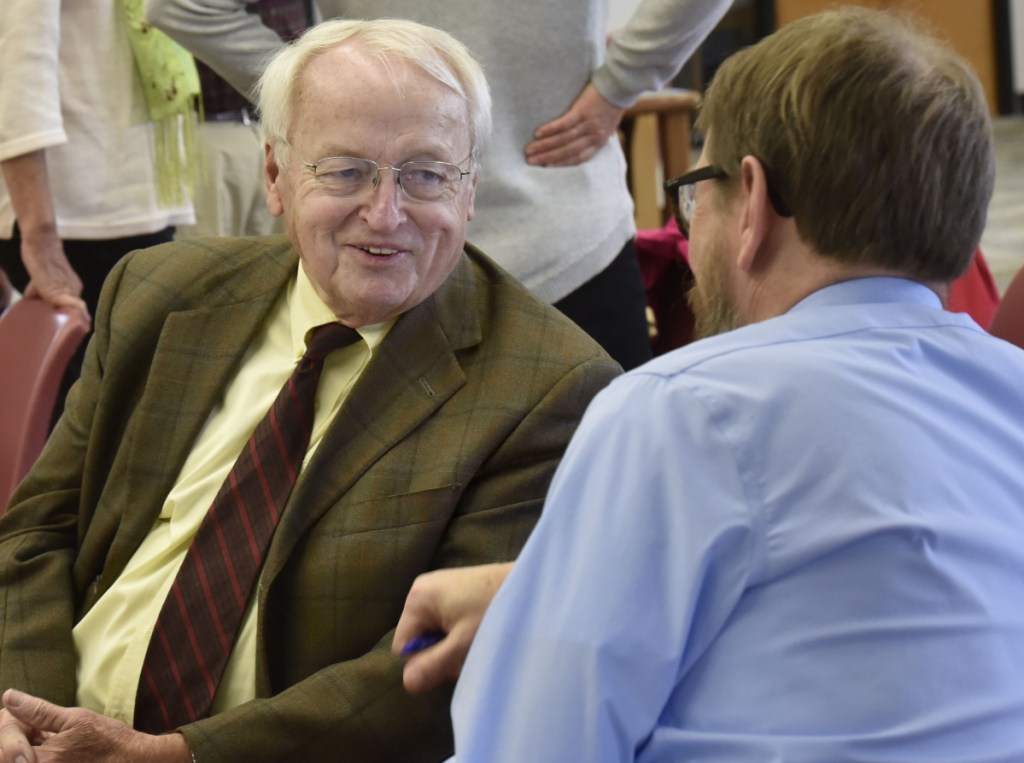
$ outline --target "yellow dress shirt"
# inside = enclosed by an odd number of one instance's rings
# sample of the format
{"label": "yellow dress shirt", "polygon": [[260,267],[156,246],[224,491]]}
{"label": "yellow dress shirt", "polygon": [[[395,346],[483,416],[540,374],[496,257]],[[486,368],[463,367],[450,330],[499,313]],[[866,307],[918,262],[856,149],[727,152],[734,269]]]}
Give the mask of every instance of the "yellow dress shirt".
{"label": "yellow dress shirt", "polygon": [[[142,666],[157,617],[192,540],[236,458],[303,355],[308,330],[337,319],[316,293],[300,266],[296,276],[274,308],[264,330],[256,336],[219,406],[211,412],[152,528],[120,576],[72,631],[78,659],[77,682],[78,704],[132,725],[136,693]],[[352,386],[395,321],[357,329],[364,340],[328,356],[319,384],[312,434],[304,463],[308,462]],[[214,701],[213,714],[255,698],[256,652],[256,596],[252,596]]]}

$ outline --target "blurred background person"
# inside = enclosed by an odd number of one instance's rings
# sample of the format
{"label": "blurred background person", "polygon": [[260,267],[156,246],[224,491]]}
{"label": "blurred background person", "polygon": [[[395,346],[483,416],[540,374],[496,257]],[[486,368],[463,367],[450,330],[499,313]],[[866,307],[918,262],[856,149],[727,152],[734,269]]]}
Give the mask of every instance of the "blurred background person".
{"label": "blurred background person", "polygon": [[[241,93],[200,60],[196,62],[201,88],[203,119],[201,130],[202,172],[197,181],[194,198],[196,224],[178,226],[174,237],[179,240],[205,237],[263,235],[284,232],[281,219],[271,215],[267,207],[263,185],[263,143],[257,110],[245,92]],[[259,15],[260,20],[286,42],[298,36],[313,23],[313,11],[310,0],[259,0],[246,6],[247,12]]]}
{"label": "blurred background person", "polygon": [[[4,0],[0,12],[0,265],[23,295],[94,314],[104,278],[126,252],[170,240],[175,225],[194,222],[189,175],[198,84],[191,55],[141,20],[141,1],[101,0]],[[70,364],[63,392],[79,373],[85,344]]]}

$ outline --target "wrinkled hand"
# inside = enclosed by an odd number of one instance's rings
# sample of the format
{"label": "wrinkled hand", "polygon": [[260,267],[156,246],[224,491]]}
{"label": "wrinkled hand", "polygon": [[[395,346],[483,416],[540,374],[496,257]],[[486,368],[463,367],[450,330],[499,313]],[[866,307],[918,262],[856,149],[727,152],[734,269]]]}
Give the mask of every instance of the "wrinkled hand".
{"label": "wrinkled hand", "polygon": [[41,299],[56,306],[79,310],[88,321],[90,317],[85,303],[81,298],[83,286],[81,280],[66,258],[61,240],[55,232],[28,236],[23,236],[21,244],[22,259],[30,278],[24,293],[24,297]]}
{"label": "wrinkled hand", "polygon": [[13,763],[21,758],[27,763],[34,760],[33,747],[43,743],[50,734],[45,734],[21,722],[5,708],[0,711],[0,763]]}
{"label": "wrinkled hand", "polygon": [[534,140],[526,146],[526,159],[529,164],[554,167],[573,166],[586,161],[609,141],[615,134],[625,110],[615,106],[606,101],[592,84],[588,84],[569,109],[561,116],[537,128],[534,134]]}
{"label": "wrinkled hand", "polygon": [[398,656],[406,643],[416,635],[433,631],[442,631],[447,635],[436,644],[408,658],[403,670],[403,684],[411,694],[423,693],[458,677],[474,637],[488,606],[512,567],[511,563],[437,570],[418,576],[411,589],[393,639],[392,652]]}
{"label": "wrinkled hand", "polygon": [[179,733],[155,736],[136,731],[119,721],[82,708],[65,708],[14,690],[9,690],[3,693],[4,710],[0,714],[0,763],[101,763],[133,763],[139,761],[158,763],[188,763],[191,759],[187,744]]}

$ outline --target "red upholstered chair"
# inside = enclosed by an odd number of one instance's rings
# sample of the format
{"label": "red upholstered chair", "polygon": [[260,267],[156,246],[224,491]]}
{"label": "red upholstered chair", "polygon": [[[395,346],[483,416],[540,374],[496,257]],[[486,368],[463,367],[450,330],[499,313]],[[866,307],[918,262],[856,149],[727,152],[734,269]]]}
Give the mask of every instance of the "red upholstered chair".
{"label": "red upholstered chair", "polygon": [[88,323],[79,313],[57,308],[38,299],[21,299],[9,307],[0,318],[0,513],[5,511],[11,494],[37,458],[48,436],[59,386],[68,362],[88,331]]}
{"label": "red upholstered chair", "polygon": [[951,285],[946,308],[952,312],[966,312],[983,328],[988,328],[1000,301],[998,287],[990,272],[980,246],[975,252],[967,271]]}
{"label": "red upholstered chair", "polygon": [[670,218],[663,227],[654,229],[638,229],[636,243],[636,252],[643,280],[649,310],[653,318],[652,348],[654,355],[659,355],[689,343],[693,339],[694,318],[685,296],[693,283],[693,276],[688,264],[688,242],[682,235],[674,219]]}
{"label": "red upholstered chair", "polygon": [[1012,280],[1004,293],[989,327],[989,331],[995,336],[1006,340],[1024,349],[1024,268],[1022,268]]}

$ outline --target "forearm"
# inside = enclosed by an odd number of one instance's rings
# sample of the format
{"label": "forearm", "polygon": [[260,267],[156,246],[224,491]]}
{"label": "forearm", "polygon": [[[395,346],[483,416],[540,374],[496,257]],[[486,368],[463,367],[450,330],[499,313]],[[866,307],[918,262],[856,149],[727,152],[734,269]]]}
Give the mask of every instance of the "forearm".
{"label": "forearm", "polygon": [[76,525],[74,517],[58,491],[25,500],[26,490],[16,492],[10,508],[0,521],[0,689],[17,688],[63,705],[75,703],[76,659],[71,635],[76,599],[71,582]]}
{"label": "forearm", "polygon": [[402,688],[401,665],[388,653],[393,632],[387,632],[374,649],[356,659],[330,666],[272,697],[258,699],[180,729],[198,763],[272,763],[283,760],[386,760],[392,763],[435,763],[452,754],[449,689],[413,698]]}
{"label": "forearm", "polygon": [[731,0],[643,0],[625,28],[613,33],[604,64],[593,74],[592,82],[607,102],[626,109],[644,92],[661,88],[678,73],[682,66],[694,53],[731,5]]}
{"label": "forearm", "polygon": [[0,689],[18,688],[59,704],[73,704],[75,700],[75,655],[71,635],[73,611],[71,586],[70,555],[47,542],[74,528],[66,526],[49,531],[41,530],[31,534],[17,534],[0,539],[0,672]]}
{"label": "forearm", "polygon": [[262,71],[268,55],[281,48],[283,44],[275,32],[264,25],[257,14],[246,12],[247,0],[145,0],[145,12],[147,20],[191,52],[215,71],[243,94],[249,93]]}
{"label": "forearm", "polygon": [[149,759],[151,763],[191,763],[195,760],[183,735],[175,732],[157,737],[152,740],[153,757]]}
{"label": "forearm", "polygon": [[8,189],[22,239],[57,236],[56,215],[47,170],[45,150],[39,150],[7,159],[0,163],[4,181]]}
{"label": "forearm", "polygon": [[87,321],[89,316],[84,302],[80,299],[82,282],[68,260],[59,234],[46,166],[45,151],[39,150],[1,162],[4,179],[9,191],[20,233],[20,255],[31,280],[25,291],[25,296],[40,298],[58,307],[79,309]]}

